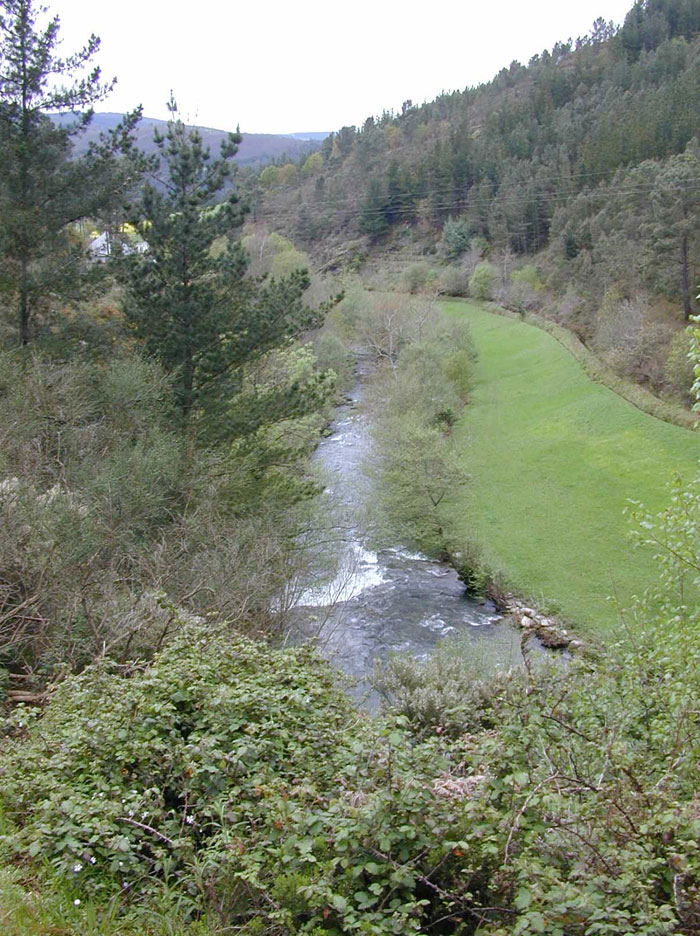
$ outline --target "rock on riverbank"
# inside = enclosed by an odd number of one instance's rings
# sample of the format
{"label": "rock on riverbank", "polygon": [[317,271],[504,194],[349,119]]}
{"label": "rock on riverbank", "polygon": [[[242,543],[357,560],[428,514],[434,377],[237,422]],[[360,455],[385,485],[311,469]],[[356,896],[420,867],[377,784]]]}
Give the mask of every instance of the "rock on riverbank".
{"label": "rock on riverbank", "polygon": [[535,634],[543,646],[552,649],[559,649],[573,651],[580,651],[583,647],[583,643],[571,636],[563,625],[554,617],[545,615],[521,602],[512,595],[507,595],[504,601],[504,614],[512,620],[515,625],[524,631]]}

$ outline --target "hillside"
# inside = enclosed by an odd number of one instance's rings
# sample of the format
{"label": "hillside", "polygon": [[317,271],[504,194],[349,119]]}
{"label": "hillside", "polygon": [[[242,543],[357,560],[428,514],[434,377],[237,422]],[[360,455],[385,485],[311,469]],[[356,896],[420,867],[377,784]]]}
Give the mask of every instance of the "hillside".
{"label": "hillside", "polygon": [[[674,334],[697,308],[694,288],[700,277],[700,0],[637,0],[620,28],[598,19],[588,36],[560,42],[523,65],[513,61],[485,85],[445,94],[418,107],[407,101],[401,113],[368,118],[362,127],[344,127],[324,140],[319,155],[278,171],[265,170],[252,194],[259,223],[298,239],[326,269],[357,268],[369,256],[405,255],[422,258],[436,270],[438,288],[447,293],[467,296],[474,267],[485,261],[485,293],[514,307],[539,308],[569,327],[621,372],[662,391],[686,393],[688,376],[678,364],[684,352]],[[512,281],[512,272],[534,264],[524,284]]]}
{"label": "hillside", "polygon": [[[275,161],[287,159],[299,159],[318,149],[320,144],[313,133],[294,135],[258,134],[243,133],[243,140],[235,160],[240,166],[262,166]],[[90,143],[98,141],[100,134],[114,129],[122,118],[123,114],[113,113],[96,113],[89,127],[79,140],[75,150],[78,155],[85,151]],[[167,121],[144,117],[139,124],[135,133],[135,142],[139,149],[149,154],[156,152],[153,137],[154,129],[164,135],[167,127]],[[212,152],[218,153],[220,144],[226,137],[227,131],[210,128],[198,127],[205,145],[210,147]],[[56,119],[60,121],[68,115],[59,115]]]}

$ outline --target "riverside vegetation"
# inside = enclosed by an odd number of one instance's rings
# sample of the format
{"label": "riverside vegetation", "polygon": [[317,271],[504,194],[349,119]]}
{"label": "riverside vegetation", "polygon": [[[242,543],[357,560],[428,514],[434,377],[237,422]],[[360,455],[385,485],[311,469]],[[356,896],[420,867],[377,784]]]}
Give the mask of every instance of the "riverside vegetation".
{"label": "riverside vegetation", "polygon": [[[470,323],[431,300],[349,290],[341,303],[335,286],[298,271],[301,256],[284,238],[242,228],[243,206],[223,193],[235,136],[215,160],[174,115],[158,150],[172,185],[133,192],[114,236],[133,245],[138,230],[159,260],[127,250],[99,268],[85,260],[79,229],[47,226],[36,250],[17,259],[4,223],[42,215],[20,202],[0,218],[5,343],[0,356],[0,733],[0,925],[11,936],[179,934],[450,934],[595,936],[608,933],[695,934],[700,927],[700,814],[698,803],[700,656],[695,588],[700,570],[700,491],[678,481],[665,508],[633,506],[631,521],[636,544],[656,554],[647,590],[626,609],[627,629],[563,667],[538,658],[524,642],[523,664],[485,676],[480,660],[458,643],[443,646],[426,664],[398,657],[376,678],[388,704],[377,719],[355,710],[338,677],[310,648],[285,648],[279,638],[289,583],[306,576],[327,535],[313,496],[319,485],[307,458],[352,367],[351,351],[360,343],[382,363],[373,384],[383,529],[433,553],[461,546],[460,518],[452,495],[465,481],[460,438],[471,417],[464,404],[471,393],[478,421],[480,374],[493,369],[481,312]],[[29,0],[0,4],[2,68],[21,47],[34,65],[51,63],[58,23],[39,39]],[[54,139],[39,106],[18,125],[56,144],[46,184],[72,174],[62,130]],[[124,178],[105,153],[111,196],[102,207],[111,220]],[[17,103],[0,79],[0,122],[11,135]],[[0,185],[4,199],[16,196],[12,160],[0,149]],[[74,259],[68,278],[53,278],[53,247]],[[692,329],[688,343],[697,364],[700,337]],[[52,275],[51,291],[38,288],[43,273]],[[92,46],[62,73],[90,59]],[[128,173],[149,168],[136,159]]]}
{"label": "riverside vegetation", "polygon": [[[355,711],[334,673],[308,649],[286,651],[243,632],[265,627],[264,604],[234,580],[228,594],[245,603],[237,616],[220,611],[194,617],[162,594],[132,609],[126,647],[99,645],[98,659],[79,674],[59,679],[42,709],[18,707],[3,720],[3,921],[8,933],[44,933],[285,932],[596,933],[600,932],[695,933],[699,922],[696,803],[698,658],[696,650],[697,606],[687,598],[699,565],[700,494],[679,485],[665,514],[656,518],[636,509],[638,540],[657,548],[658,585],[630,610],[629,638],[559,668],[525,654],[525,666],[485,676],[478,659],[458,644],[444,647],[425,665],[397,657],[377,679],[392,705],[376,720]],[[380,396],[395,395],[399,417],[415,432],[454,438],[446,413],[462,404],[468,384],[451,382],[450,354],[471,365],[475,354],[465,328],[425,304],[351,295],[330,316],[341,331],[351,321],[379,347],[386,347],[388,320],[402,323],[401,350],[378,379]],[[398,522],[415,542],[440,549],[433,497]],[[415,413],[405,412],[406,386],[429,375],[433,397]],[[379,461],[388,492],[399,477],[390,445]],[[86,641],[82,659],[66,656],[62,662],[82,670],[92,645]],[[415,466],[407,459],[404,484],[415,484]],[[59,496],[43,501],[33,494],[37,510],[46,511]],[[71,621],[71,645],[80,646],[81,630]],[[102,610],[94,619],[116,625]]]}

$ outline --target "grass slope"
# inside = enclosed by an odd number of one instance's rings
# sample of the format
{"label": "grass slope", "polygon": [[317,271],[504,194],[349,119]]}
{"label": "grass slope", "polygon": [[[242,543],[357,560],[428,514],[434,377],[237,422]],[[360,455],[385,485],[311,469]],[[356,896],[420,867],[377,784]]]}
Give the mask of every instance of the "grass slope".
{"label": "grass slope", "polygon": [[535,327],[462,303],[447,303],[446,309],[469,320],[479,355],[472,404],[458,429],[464,465],[473,480],[456,498],[462,534],[482,544],[487,562],[503,570],[513,588],[560,611],[583,629],[602,636],[621,624],[618,606],[607,598],[612,595],[624,606],[656,576],[651,553],[632,551],[627,540],[629,525],[622,512],[630,499],[641,501],[654,512],[667,505],[667,484],[676,471],[686,480],[697,475],[700,435],[645,414],[604,386],[591,381],[574,358],[549,335]]}

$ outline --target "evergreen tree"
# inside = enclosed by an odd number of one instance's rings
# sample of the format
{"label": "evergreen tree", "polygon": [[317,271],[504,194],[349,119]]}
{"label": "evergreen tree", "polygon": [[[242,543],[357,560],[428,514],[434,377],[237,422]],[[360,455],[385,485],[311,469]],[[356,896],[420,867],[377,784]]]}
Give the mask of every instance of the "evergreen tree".
{"label": "evergreen tree", "polygon": [[386,217],[387,197],[381,181],[376,177],[372,177],[369,183],[367,195],[361,210],[359,225],[360,232],[367,234],[372,240],[378,240],[388,229],[389,225]]}
{"label": "evergreen tree", "polygon": [[[176,401],[185,420],[196,406],[210,415],[241,391],[243,367],[319,322],[321,313],[309,310],[303,303],[303,294],[310,281],[306,270],[299,270],[280,280],[246,278],[246,256],[236,234],[245,214],[232,190],[222,202],[213,203],[231,181],[231,162],[242,136],[232,132],[222,144],[220,158],[212,159],[197,130],[186,127],[177,117],[176,104],[170,100],[171,117],[165,136],[155,135],[160,164],[164,171],[155,184],[147,183],[138,202],[129,208],[130,219],[149,246],[145,255],[132,255],[119,261],[120,272],[127,289],[125,310],[127,318],[148,353],[159,359],[173,377]],[[272,414],[256,412],[252,431]]]}
{"label": "evergreen tree", "polygon": [[698,215],[700,211],[700,148],[694,139],[684,153],[671,158],[659,167],[651,197],[654,214],[653,221],[648,225],[654,248],[654,266],[659,271],[661,284],[666,279],[670,280],[670,294],[680,294],[683,304],[685,322],[689,321],[693,311],[691,301],[691,286],[695,270],[691,270],[692,259],[697,255],[695,247],[698,239]]}
{"label": "evergreen tree", "polygon": [[[71,159],[73,141],[89,124],[93,115],[91,106],[108,92],[112,85],[100,82],[100,70],[95,67],[84,77],[77,77],[92,61],[100,41],[93,35],[82,50],[64,59],[57,56],[59,21],[56,16],[41,30],[36,19],[44,11],[35,7],[31,0],[6,0],[0,4],[0,286],[16,318],[20,343],[26,345],[30,341],[39,299],[51,292],[62,294],[73,287],[81,258],[80,251],[71,238],[70,223],[98,213],[131,182],[131,170],[114,157],[130,147],[130,133],[140,113],[129,114],[117,130],[79,159]],[[70,113],[63,125],[51,120],[50,113]]]}

